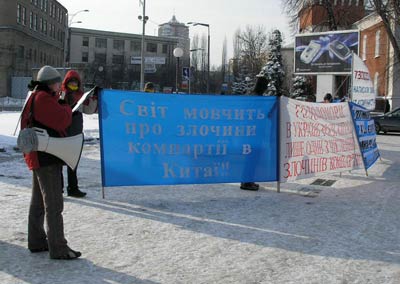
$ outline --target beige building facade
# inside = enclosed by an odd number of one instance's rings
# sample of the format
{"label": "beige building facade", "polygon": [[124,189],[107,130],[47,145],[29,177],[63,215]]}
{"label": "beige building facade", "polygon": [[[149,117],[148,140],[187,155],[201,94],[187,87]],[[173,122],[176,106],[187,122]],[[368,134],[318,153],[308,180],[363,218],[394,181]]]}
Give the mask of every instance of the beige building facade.
{"label": "beige building facade", "polygon": [[50,0],[19,0],[15,1],[5,0],[0,0],[0,97],[11,96],[13,85],[21,77],[27,78],[32,77],[32,70],[39,68],[44,65],[51,65],[57,67],[63,66],[64,62],[64,48],[66,35],[68,17],[66,8],[56,1]]}
{"label": "beige building facade", "polygon": [[[76,28],[70,28],[69,68],[77,69],[81,74],[86,85],[99,85],[107,88],[130,89],[135,89],[139,88],[141,63],[141,35],[137,34],[122,33],[106,31]],[[150,81],[156,84],[160,88],[174,86],[176,59],[173,55],[174,48],[178,46],[178,39],[174,38],[154,36],[145,36],[145,82]]]}

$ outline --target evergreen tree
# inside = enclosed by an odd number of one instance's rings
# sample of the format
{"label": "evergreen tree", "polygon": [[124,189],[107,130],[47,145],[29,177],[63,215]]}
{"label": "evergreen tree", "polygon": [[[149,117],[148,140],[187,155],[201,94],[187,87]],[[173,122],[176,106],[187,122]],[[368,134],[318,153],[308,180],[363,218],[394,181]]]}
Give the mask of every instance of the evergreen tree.
{"label": "evergreen tree", "polygon": [[269,39],[269,52],[268,59],[266,65],[262,69],[259,75],[265,76],[268,81],[268,86],[265,94],[269,96],[282,96],[282,88],[283,80],[285,73],[283,68],[281,50],[282,42],[282,38],[280,30],[274,30],[271,35]]}
{"label": "evergreen tree", "polygon": [[309,101],[316,101],[311,97],[316,97],[312,94],[312,90],[311,85],[308,79],[304,76],[297,76],[293,78],[293,91],[291,95],[292,98],[297,99],[301,99]]}
{"label": "evergreen tree", "polygon": [[250,93],[254,85],[253,79],[251,78],[250,74],[248,74],[247,68],[241,67],[237,77],[235,77],[235,82],[232,83],[232,94],[245,94]]}

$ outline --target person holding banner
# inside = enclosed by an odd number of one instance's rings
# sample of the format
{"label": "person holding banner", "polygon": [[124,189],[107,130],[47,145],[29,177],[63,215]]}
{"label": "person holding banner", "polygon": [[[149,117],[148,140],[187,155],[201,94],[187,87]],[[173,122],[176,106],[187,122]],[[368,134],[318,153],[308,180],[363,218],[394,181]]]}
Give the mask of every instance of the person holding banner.
{"label": "person holding banner", "polygon": [[[83,92],[81,89],[81,79],[79,74],[75,70],[71,70],[67,72],[67,73],[62,83],[62,91],[60,97],[63,99],[73,108],[82,96]],[[67,188],[67,195],[73,197],[81,198],[86,196],[86,193],[81,191],[78,186],[77,172],[77,168],[74,170],[67,166],[68,183]],[[71,125],[67,128],[67,136],[73,136],[79,134],[83,132],[83,116],[80,110],[73,112]]]}
{"label": "person holding banner", "polygon": [[[83,133],[83,117],[82,112],[86,114],[92,114],[97,113],[97,104],[98,92],[102,89],[97,86],[95,86],[92,94],[88,96],[82,104],[74,111],[72,117],[72,122],[67,131],[67,136],[74,136]],[[84,94],[83,93],[81,85],[81,79],[79,74],[75,70],[71,70],[67,72],[67,73],[62,84],[62,91],[60,95],[60,99],[65,99],[66,101],[71,107],[73,109]],[[86,196],[86,193],[79,190],[78,184],[77,173],[77,167],[74,171],[69,167],[67,167],[68,180],[67,193],[68,196],[80,198]]]}
{"label": "person holding banner", "polygon": [[[268,82],[267,78],[263,75],[263,70],[257,77],[256,83],[251,94],[249,95],[253,95],[262,96],[266,90],[268,86]],[[240,189],[244,190],[257,191],[259,190],[259,184],[258,184],[254,182],[242,182],[240,186]]]}
{"label": "person holding banner", "polygon": [[[32,190],[32,194],[29,211],[28,232],[28,248],[32,253],[36,253],[48,251],[51,259],[75,259],[81,256],[80,252],[70,249],[64,236],[63,218],[62,214],[63,208],[63,201],[61,180],[62,176],[62,167],[63,161],[51,154],[39,151],[32,151],[24,155],[25,160],[28,167],[33,173]],[[31,97],[29,97],[21,115],[21,130],[27,128],[38,127],[46,130],[51,137],[62,137],[66,136],[66,129],[70,125],[72,117],[72,111],[70,106],[63,101],[59,101],[58,93],[60,89],[61,76],[57,70],[50,66],[44,66],[39,71],[37,77],[37,81],[32,81],[29,87],[32,91]],[[44,230],[44,218],[46,218],[47,230]]]}

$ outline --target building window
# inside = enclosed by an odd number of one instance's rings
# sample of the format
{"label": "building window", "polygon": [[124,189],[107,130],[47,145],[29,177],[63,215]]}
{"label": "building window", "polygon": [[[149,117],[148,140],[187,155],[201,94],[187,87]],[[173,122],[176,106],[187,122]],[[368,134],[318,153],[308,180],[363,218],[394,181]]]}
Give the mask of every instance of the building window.
{"label": "building window", "polygon": [[82,46],[88,47],[89,45],[89,37],[83,37],[82,40]]}
{"label": "building window", "polygon": [[26,8],[22,6],[22,16],[21,14],[22,18],[22,23],[25,27],[26,25]]}
{"label": "building window", "polygon": [[22,45],[18,46],[17,51],[17,55],[16,53],[17,58],[24,58],[25,53],[24,50],[24,46],[20,46]]}
{"label": "building window", "polygon": [[101,38],[96,38],[95,41],[95,47],[100,48],[107,48],[107,39]]}
{"label": "building window", "polygon": [[117,50],[122,51],[124,50],[124,46],[125,42],[124,40],[114,40],[113,43],[113,48]]}
{"label": "building window", "polygon": [[34,0],[34,5],[37,6],[38,6],[38,0]]}
{"label": "building window", "polygon": [[27,59],[32,59],[32,49],[28,49],[30,50],[27,50],[27,57],[26,55]]}
{"label": "building window", "polygon": [[37,52],[36,48],[33,52],[33,60],[36,64],[37,60]]}
{"label": "building window", "polygon": [[380,53],[380,31],[379,29],[376,33],[375,38],[375,57],[379,57]]}
{"label": "building window", "polygon": [[33,25],[34,27],[33,22],[33,12],[30,12],[30,20],[29,21],[30,25],[30,29],[33,29]]}
{"label": "building window", "polygon": [[48,8],[48,0],[44,0],[44,12],[47,12]]}
{"label": "building window", "polygon": [[54,4],[54,13],[53,17],[58,19],[56,20],[61,23],[61,11],[59,7],[57,7],[57,11],[55,6]]}
{"label": "building window", "polygon": [[47,35],[47,20],[44,20],[43,23],[43,33]]}
{"label": "building window", "polygon": [[138,52],[142,51],[141,50],[141,42],[133,41],[131,41],[131,51]]}
{"label": "building window", "polygon": [[17,4],[17,23],[21,23],[21,22],[22,6],[19,4]]}
{"label": "building window", "polygon": [[102,64],[106,64],[106,54],[104,53],[95,53],[95,62],[98,63]]}
{"label": "building window", "polygon": [[34,14],[33,21],[33,27],[34,31],[37,31],[38,27],[38,21],[37,20],[38,18],[37,14]]}
{"label": "building window", "polygon": [[362,49],[362,60],[364,60],[365,62],[367,55],[366,57],[367,53],[366,55],[367,45],[367,35],[365,35],[363,36]]}
{"label": "building window", "polygon": [[82,52],[82,62],[88,62],[88,52]]}
{"label": "building window", "polygon": [[62,24],[64,19],[64,15],[62,10],[60,10],[60,18],[59,16],[60,20],[59,22],[61,23],[59,24]]}
{"label": "building window", "polygon": [[168,50],[168,45],[167,44],[163,44],[162,48],[162,52],[163,54],[167,54]]}
{"label": "building window", "polygon": [[122,55],[113,55],[112,62],[114,64],[123,64],[124,62],[124,56]]}
{"label": "building window", "polygon": [[157,44],[155,43],[147,43],[146,50],[148,52],[156,53],[157,51]]}
{"label": "building window", "polygon": [[374,76],[374,85],[375,95],[378,96],[379,82],[379,74],[377,71]]}

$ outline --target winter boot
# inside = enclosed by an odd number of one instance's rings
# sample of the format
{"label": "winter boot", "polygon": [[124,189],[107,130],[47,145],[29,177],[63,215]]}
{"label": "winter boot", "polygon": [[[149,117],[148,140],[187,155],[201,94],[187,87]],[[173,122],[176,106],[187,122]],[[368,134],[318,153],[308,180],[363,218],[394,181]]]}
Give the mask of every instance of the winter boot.
{"label": "winter boot", "polygon": [[78,187],[68,187],[67,190],[67,195],[73,197],[81,198],[86,196],[86,192],[84,192],[80,191]]}
{"label": "winter boot", "polygon": [[241,188],[243,190],[258,191],[259,189],[259,185],[253,182],[247,182],[245,183],[241,183],[240,189]]}

